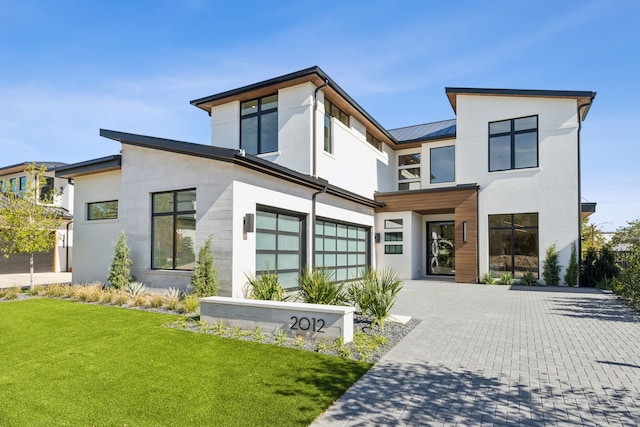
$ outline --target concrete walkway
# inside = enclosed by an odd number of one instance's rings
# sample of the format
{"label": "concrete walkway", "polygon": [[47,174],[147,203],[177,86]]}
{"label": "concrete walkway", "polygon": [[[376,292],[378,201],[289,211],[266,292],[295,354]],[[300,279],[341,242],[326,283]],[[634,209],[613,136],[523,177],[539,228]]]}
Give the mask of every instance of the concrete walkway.
{"label": "concrete walkway", "polygon": [[[30,286],[30,273],[25,273],[23,274],[0,274],[0,288],[19,287]],[[63,272],[65,273],[34,273],[34,284],[38,285],[41,284],[69,283],[71,280],[72,273]]]}
{"label": "concrete walkway", "polygon": [[424,320],[320,417],[312,426],[427,425],[472,425],[635,426],[640,425],[640,314],[629,309],[614,296],[591,289],[505,287],[425,281],[407,281],[393,312],[410,315]]}

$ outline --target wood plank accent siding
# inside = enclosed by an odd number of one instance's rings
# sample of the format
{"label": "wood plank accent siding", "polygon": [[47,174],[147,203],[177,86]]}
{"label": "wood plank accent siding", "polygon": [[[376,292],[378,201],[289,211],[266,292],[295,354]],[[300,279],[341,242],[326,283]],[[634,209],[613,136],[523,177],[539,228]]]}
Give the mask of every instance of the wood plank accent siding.
{"label": "wood plank accent siding", "polygon": [[[455,261],[456,269],[454,281],[464,283],[476,283],[478,279],[478,240],[477,197],[478,191],[477,187],[424,190],[380,194],[375,197],[376,201],[385,202],[385,207],[377,208],[375,213],[413,211],[423,215],[441,213],[454,213],[455,229]],[[463,221],[468,223],[468,243],[463,242]]]}

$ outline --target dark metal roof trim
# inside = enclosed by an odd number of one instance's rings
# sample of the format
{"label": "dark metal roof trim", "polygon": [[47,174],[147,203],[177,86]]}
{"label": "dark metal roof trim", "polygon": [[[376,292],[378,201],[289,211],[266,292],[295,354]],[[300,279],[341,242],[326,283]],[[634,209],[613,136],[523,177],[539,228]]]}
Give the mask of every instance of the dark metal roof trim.
{"label": "dark metal roof trim", "polygon": [[322,80],[328,81],[328,85],[355,108],[361,114],[382,132],[386,136],[393,142],[397,143],[396,139],[349,95],[317,65],[312,67],[256,83],[194,100],[189,102],[195,106],[209,102],[231,97],[247,92],[267,87],[314,74],[318,75]]}
{"label": "dark metal roof trim", "polygon": [[380,202],[361,196],[330,184],[322,178],[315,178],[298,172],[253,155],[245,153],[241,150],[231,149],[174,140],[101,129],[99,134],[104,137],[116,140],[124,144],[165,151],[186,155],[205,158],[232,163],[294,183],[319,190],[326,190],[327,194],[333,195],[365,205],[372,207],[384,206]]}
{"label": "dark metal roof trim", "polygon": [[462,184],[453,186],[443,187],[431,188],[416,190],[405,190],[389,192],[380,193],[376,193],[376,196],[384,196],[404,194],[415,194],[432,193],[448,191],[457,191],[474,189],[476,190],[480,188],[479,184],[474,183],[472,184]]}
{"label": "dark metal roof trim", "polygon": [[595,213],[596,211],[596,203],[594,202],[584,202],[582,203],[581,204],[581,213]]}
{"label": "dark metal roof trim", "polygon": [[0,175],[18,172],[25,170],[29,165],[34,164],[38,167],[43,166],[49,171],[56,167],[63,166],[67,164],[62,162],[42,162],[32,161],[30,162],[24,162],[2,167],[0,167]]}
{"label": "dark metal roof trim", "polygon": [[65,178],[72,178],[76,176],[102,172],[119,169],[121,166],[121,155],[113,155],[63,166],[52,169],[55,173],[56,177]]}
{"label": "dark metal roof trim", "polygon": [[587,91],[548,90],[515,89],[502,89],[480,88],[445,87],[445,92],[448,93],[474,94],[497,95],[503,95],[543,97],[569,97],[574,98],[582,97],[595,98],[597,92]]}

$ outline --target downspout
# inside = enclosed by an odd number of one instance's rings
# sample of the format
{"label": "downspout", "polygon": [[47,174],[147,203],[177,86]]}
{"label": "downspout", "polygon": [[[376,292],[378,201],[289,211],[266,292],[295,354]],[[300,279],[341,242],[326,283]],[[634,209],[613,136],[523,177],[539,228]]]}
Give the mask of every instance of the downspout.
{"label": "downspout", "polygon": [[69,236],[70,230],[69,226],[73,223],[72,219],[71,221],[67,223],[66,228],[66,272],[69,272],[69,243],[70,241]]}
{"label": "downspout", "polygon": [[312,254],[308,263],[307,262],[309,271],[313,270],[315,262],[316,245],[315,238],[315,233],[316,211],[316,200],[317,196],[326,192],[327,188],[326,186],[320,190],[316,192],[312,195],[312,201],[311,224],[311,240]]}
{"label": "downspout", "polygon": [[314,91],[313,107],[312,112],[312,175],[314,178],[318,178],[317,171],[317,152],[316,154],[317,146],[316,126],[317,118],[316,120],[317,106],[317,95],[319,91],[323,88],[328,85],[328,79],[325,79],[324,83],[316,88]]}
{"label": "downspout", "polygon": [[[580,271],[582,264],[582,243],[581,236],[582,228],[581,205],[582,205],[581,198],[581,152],[580,148],[581,142],[581,135],[582,123],[581,110],[586,107],[590,106],[593,101],[594,97],[592,94],[591,100],[587,103],[582,104],[577,107],[578,128],[577,135],[577,160],[578,202],[578,236],[577,253],[579,269]],[[581,287],[580,278],[580,273],[578,279],[578,286]]]}
{"label": "downspout", "polygon": [[[316,88],[313,95],[312,124],[312,175],[314,178],[318,178],[317,169],[317,138],[316,131],[317,121],[316,117],[317,113],[317,96],[319,91],[323,88],[328,85],[328,79],[325,79],[324,83]],[[322,190],[315,192],[312,196],[312,202],[311,223],[310,227],[311,231],[311,243],[312,253],[308,264],[307,262],[309,271],[312,271],[315,263],[315,255],[316,251],[315,236],[316,208],[316,199],[318,195],[326,192],[327,188],[323,186]]]}

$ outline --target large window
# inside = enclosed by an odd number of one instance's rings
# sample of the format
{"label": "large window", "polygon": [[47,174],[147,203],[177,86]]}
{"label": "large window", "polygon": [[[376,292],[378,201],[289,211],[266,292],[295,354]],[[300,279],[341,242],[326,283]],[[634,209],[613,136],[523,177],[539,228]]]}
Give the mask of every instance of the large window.
{"label": "large window", "polygon": [[187,189],[185,190],[156,193],[152,195],[152,269],[193,270],[195,263],[196,195],[196,189]]}
{"label": "large window", "polygon": [[278,98],[278,94],[271,95],[241,103],[241,140],[240,147],[250,154],[260,154],[278,151],[278,115],[277,110]]}
{"label": "large window", "polygon": [[117,219],[118,217],[118,200],[113,200],[111,201],[95,202],[87,204],[87,220],[94,220]]}
{"label": "large window", "polygon": [[440,183],[451,182],[455,181],[455,146],[445,146],[447,147],[431,148],[430,151],[430,184]]}
{"label": "large window", "polygon": [[498,273],[510,272],[516,277],[520,277],[529,271],[538,277],[539,254],[538,249],[538,213],[524,213],[522,214],[507,214],[489,215],[489,270]]}
{"label": "large window", "polygon": [[412,190],[421,188],[421,156],[418,152],[414,154],[400,155],[398,157],[398,174],[399,190]]}
{"label": "large window", "polygon": [[538,166],[538,116],[525,117],[493,122],[489,123],[489,171],[500,171],[504,170],[528,168]]}
{"label": "large window", "polygon": [[256,216],[256,276],[266,273],[277,273],[280,284],[286,289],[292,289],[297,287],[297,278],[302,273],[302,269],[306,262],[304,249],[306,245],[304,239],[306,226],[304,216],[292,213],[262,208],[257,211]]}
{"label": "large window", "polygon": [[351,280],[361,277],[362,272],[369,266],[369,246],[370,232],[368,228],[360,226],[317,219],[315,227],[315,267],[325,269],[332,273],[335,281]]}

